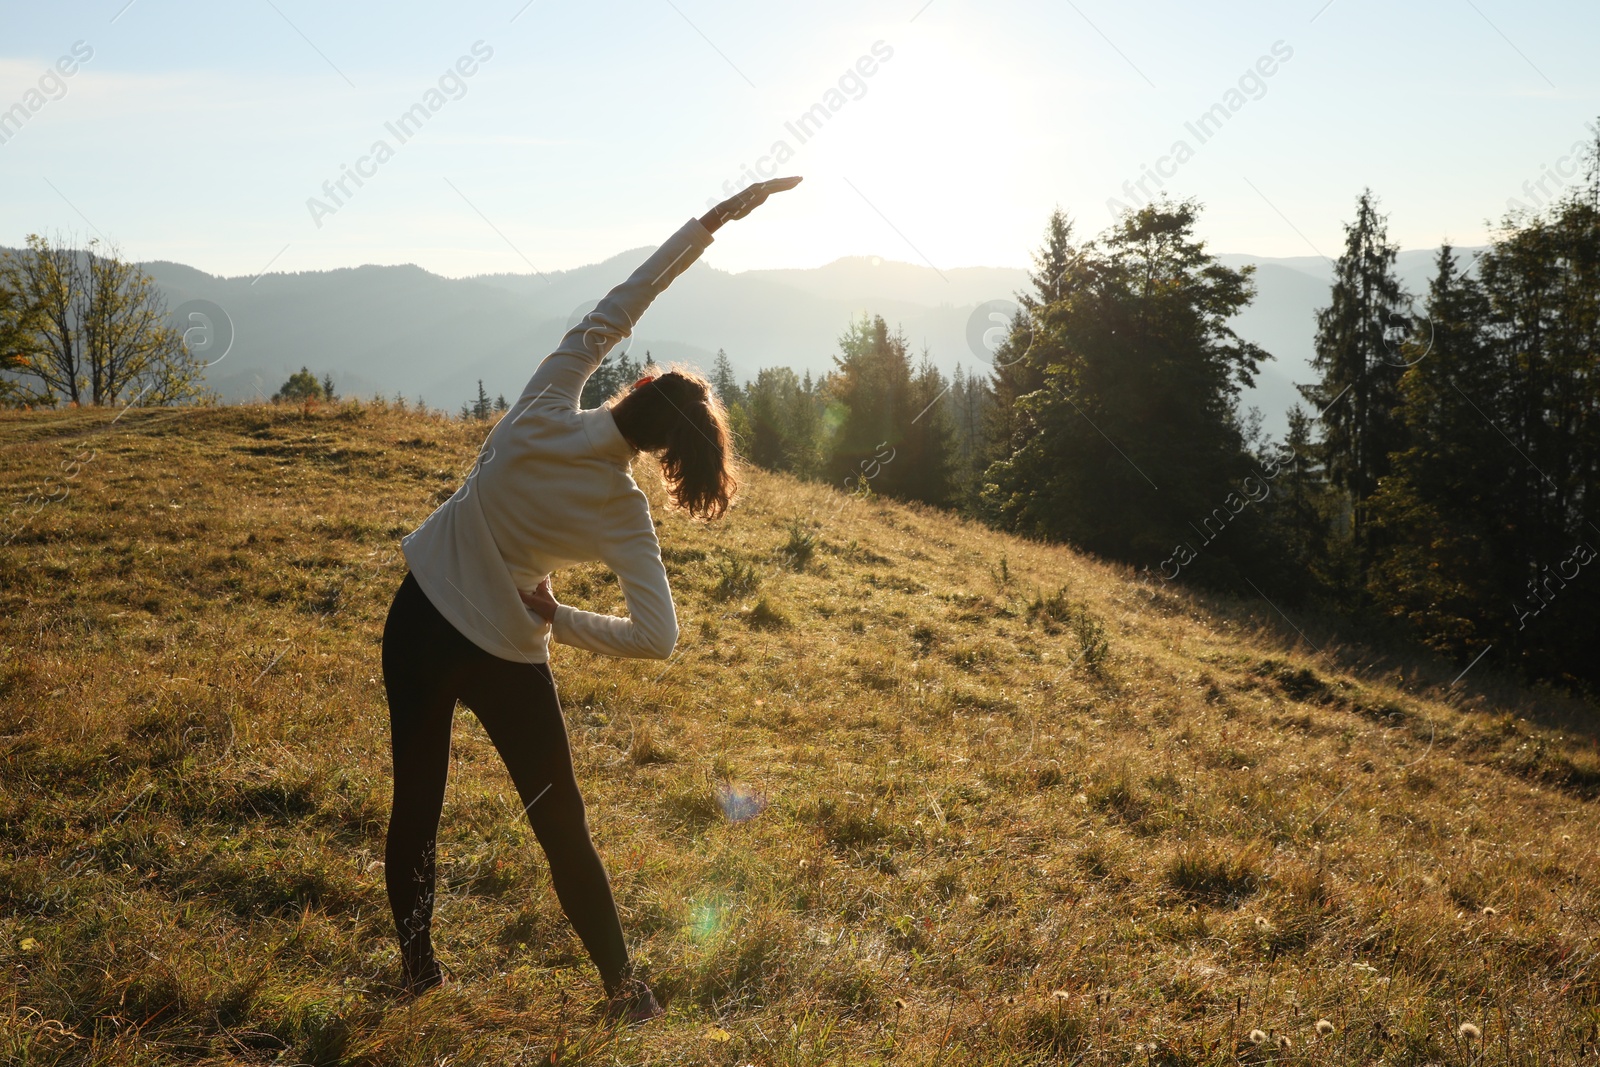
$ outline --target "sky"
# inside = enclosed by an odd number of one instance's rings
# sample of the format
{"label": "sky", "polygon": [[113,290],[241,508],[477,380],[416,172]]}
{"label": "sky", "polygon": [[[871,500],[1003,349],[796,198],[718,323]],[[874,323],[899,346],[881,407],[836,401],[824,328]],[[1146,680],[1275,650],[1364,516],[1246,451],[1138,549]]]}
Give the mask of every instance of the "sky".
{"label": "sky", "polygon": [[754,174],[803,174],[806,183],[720,231],[703,260],[722,270],[816,266],[857,254],[935,266],[1026,266],[1054,207],[1067,212],[1084,238],[1105,228],[1117,208],[1161,192],[1202,201],[1199,230],[1212,250],[1270,256],[1337,255],[1359,191],[1372,187],[1402,248],[1483,244],[1514,199],[1528,205],[1584,178],[1573,152],[1600,113],[1600,4],[1578,2],[1311,0],[1115,3],[1110,0],[815,0],[795,6],[712,0],[637,0],[333,3],[323,0],[115,0],[0,3],[0,245],[18,246],[31,231],[98,236],[134,260],[175,260],[227,277],[408,262],[447,276],[568,269],[659,241]]}

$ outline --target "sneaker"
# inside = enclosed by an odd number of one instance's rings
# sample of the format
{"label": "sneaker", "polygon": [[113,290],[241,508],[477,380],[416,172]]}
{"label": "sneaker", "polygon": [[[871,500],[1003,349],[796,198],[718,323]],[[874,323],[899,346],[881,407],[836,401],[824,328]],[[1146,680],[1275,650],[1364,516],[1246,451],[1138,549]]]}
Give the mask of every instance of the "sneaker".
{"label": "sneaker", "polygon": [[664,1010],[658,1002],[649,986],[640,979],[630,977],[622,982],[616,991],[608,997],[604,1010],[604,1017],[631,1026],[647,1022],[664,1014]]}
{"label": "sneaker", "polygon": [[412,968],[403,968],[402,986],[406,995],[410,997],[418,997],[442,985],[445,980],[445,975],[440,965],[435,961],[430,961],[413,972]]}

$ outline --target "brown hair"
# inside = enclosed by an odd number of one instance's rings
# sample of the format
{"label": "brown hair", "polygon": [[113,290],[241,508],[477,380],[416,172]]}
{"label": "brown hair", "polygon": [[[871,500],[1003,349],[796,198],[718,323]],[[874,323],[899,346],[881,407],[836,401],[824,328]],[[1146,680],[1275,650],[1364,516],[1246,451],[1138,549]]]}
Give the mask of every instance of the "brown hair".
{"label": "brown hair", "polygon": [[642,451],[657,453],[672,505],[698,517],[716,519],[726,511],[737,486],[734,453],[726,410],[709,382],[694,370],[677,365],[643,385],[628,384],[607,403],[616,415],[621,407],[629,442]]}

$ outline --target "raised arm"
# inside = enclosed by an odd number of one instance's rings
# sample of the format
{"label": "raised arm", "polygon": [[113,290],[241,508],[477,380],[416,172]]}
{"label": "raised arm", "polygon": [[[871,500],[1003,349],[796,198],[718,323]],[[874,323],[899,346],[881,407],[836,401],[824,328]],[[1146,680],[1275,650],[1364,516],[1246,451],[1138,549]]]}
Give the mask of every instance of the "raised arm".
{"label": "raised arm", "polygon": [[519,403],[577,409],[583,386],[615,344],[632,333],[633,327],[654,299],[714,241],[710,231],[692,218],[667,240],[640,267],[603,297],[584,319],[567,331],[558,347],[543,360],[529,382]]}
{"label": "raised arm", "polygon": [[794,188],[802,181],[802,177],[794,176],[756,183],[718,204],[698,220],[709,232],[714,232],[725,222],[743,218],[768,198],[773,193]]}
{"label": "raised arm", "polygon": [[541,362],[519,401],[519,413],[535,403],[576,409],[584,384],[616,343],[632,334],[632,329],[655,298],[713,242],[712,234],[725,222],[744,217],[774,192],[795,187],[801,180],[797,177],[763,182],[751,186],[713,208],[701,218],[689,220],[645,261],[628,279],[611,290],[585,318],[567,332],[558,347]]}

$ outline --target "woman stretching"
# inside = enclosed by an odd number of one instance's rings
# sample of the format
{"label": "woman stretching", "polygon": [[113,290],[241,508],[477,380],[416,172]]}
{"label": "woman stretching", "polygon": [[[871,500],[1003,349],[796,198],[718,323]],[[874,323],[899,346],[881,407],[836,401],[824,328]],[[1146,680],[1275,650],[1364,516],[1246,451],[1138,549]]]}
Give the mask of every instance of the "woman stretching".
{"label": "woman stretching", "polygon": [[[431,943],[437,831],[446,785],[453,714],[457,700],[475,712],[509,770],[534,832],[546,855],[558,900],[603,978],[611,1015],[640,1022],[662,1012],[649,988],[631,974],[629,956],[605,869],[591,841],[549,659],[550,640],[613,656],[665,659],[674,648],[679,628],[646,496],[630,475],[630,460],[639,452],[658,453],[671,504],[701,518],[721,516],[736,485],[725,411],[703,377],[675,370],[639,380],[604,407],[580,411],[579,398],[588,378],[659,293],[703,252],[722,223],[744,217],[772,193],[799,183],[793,178],[754,185],[682,227],[589,313],[540,364],[518,401],[489,434],[465,484],[401,543],[410,569],[389,609],[381,657],[391,720],[394,790],[386,848],[386,885],[399,938],[406,987],[420,993],[442,981]],[[602,560],[619,578],[629,617],[583,612],[555,601],[549,575],[562,565]]]}

